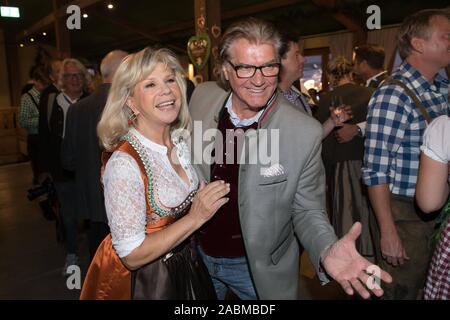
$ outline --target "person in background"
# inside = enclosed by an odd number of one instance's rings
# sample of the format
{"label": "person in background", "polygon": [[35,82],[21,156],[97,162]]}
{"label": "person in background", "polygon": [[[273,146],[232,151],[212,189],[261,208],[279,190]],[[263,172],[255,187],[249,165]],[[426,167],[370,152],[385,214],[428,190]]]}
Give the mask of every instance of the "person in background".
{"label": "person in background", "polygon": [[319,95],[318,91],[314,88],[310,88],[308,91],[308,93],[314,103],[316,107],[319,105]]}
{"label": "person in background", "polygon": [[[280,48],[281,66],[279,77],[279,82],[278,87],[284,98],[290,102],[302,112],[312,116],[312,105],[307,100],[312,98],[305,95],[293,85],[303,76],[305,58],[304,60],[299,43],[299,35],[289,29],[279,25],[278,30],[280,32],[282,44]],[[351,118],[351,110],[348,108],[342,107],[343,109],[339,117],[339,119],[334,112],[327,120],[323,122],[323,137],[326,137],[337,125],[341,125],[349,119]]]}
{"label": "person in background", "polygon": [[[384,48],[380,46],[371,44],[354,47],[354,68],[353,70],[356,76],[360,77],[363,81],[365,87],[369,87],[375,89],[388,77],[388,72],[384,69],[385,55]],[[358,136],[365,136],[366,121],[365,119],[358,123],[344,124],[335,134],[338,142],[343,143],[351,141],[354,138]]]}
{"label": "person in background", "polygon": [[38,150],[39,144],[38,138],[39,138],[38,132],[39,126],[39,104],[41,93],[47,86],[49,82],[44,69],[41,66],[33,69],[31,76],[34,84],[30,90],[22,95],[20,105],[20,109],[18,119],[19,126],[27,131],[27,152],[30,159],[33,175],[32,184],[36,186],[39,182],[38,155],[39,156]]}
{"label": "person in background", "polygon": [[62,61],[61,59],[52,59],[49,63],[45,68],[47,73],[47,77],[50,79],[50,83],[48,85],[41,93],[39,104],[39,111],[52,107],[48,105],[48,96],[52,93],[59,93],[60,91],[59,84],[59,80]]}
{"label": "person in background", "polygon": [[[21,93],[21,97],[33,88],[35,84],[35,80],[33,78],[33,74],[35,73],[36,69],[41,69],[45,76],[45,66],[44,66],[40,64],[36,64],[32,66],[29,71],[29,80],[22,86]],[[48,84],[47,82],[46,87]],[[47,77],[46,77],[47,79],[49,78]],[[49,80],[46,81],[49,82]]]}
{"label": "person in background", "polygon": [[[361,135],[347,143],[338,143],[334,135],[330,134],[323,140],[322,149],[322,158],[324,163],[327,181],[327,196],[329,212],[334,229],[338,237],[345,235],[356,221],[360,221],[362,225],[362,232],[356,243],[357,250],[368,259],[375,262],[375,253],[370,225],[377,221],[370,221],[371,212],[366,188],[363,184],[361,178],[361,170],[364,153],[364,139]],[[318,120],[323,124],[329,117],[329,107],[335,97],[342,101],[345,105],[350,106],[353,117],[348,123],[353,124],[366,120],[367,110],[367,105],[373,92],[373,89],[360,86],[354,83],[352,77],[352,71],[353,65],[343,57],[339,56],[329,62],[327,71],[333,90],[323,95],[319,105]]]}
{"label": "person in background", "polygon": [[98,126],[98,135],[105,150],[111,153],[104,169],[103,180],[106,210],[111,232],[100,245],[86,275],[80,299],[214,299],[215,295],[211,280],[204,265],[191,244],[191,235],[202,225],[209,220],[218,209],[228,201],[229,185],[221,181],[206,185],[200,182],[190,161],[189,148],[179,132],[190,128],[191,122],[187,104],[184,72],[175,55],[169,49],[154,49],[147,47],[139,52],[129,55],[121,64],[115,74],[106,105]]}
{"label": "person in background", "polygon": [[365,86],[375,89],[379,87],[382,82],[388,77],[388,72],[384,69],[385,57],[385,51],[383,47],[373,44],[365,44],[354,48],[354,67],[353,71],[362,78],[365,82]]}
{"label": "person in background", "polygon": [[302,54],[302,51],[299,44],[300,36],[296,33],[281,26],[278,29],[281,35],[282,45],[280,49],[281,63],[281,68],[279,78],[280,78],[278,86],[282,94],[286,99],[308,115],[312,116],[312,109],[306,98],[300,90],[294,86],[294,83],[300,79],[303,76],[305,59]]}
{"label": "person in background", "polygon": [[446,202],[447,202],[441,214],[441,224],[435,237],[438,242],[433,255],[429,269],[424,291],[424,298],[427,300],[450,300],[450,200],[448,203],[449,189],[450,140],[450,119],[446,114],[435,119],[426,129],[423,138],[422,151],[416,188],[416,200],[423,212],[428,213],[434,212],[442,208]]}
{"label": "person in background", "polygon": [[97,89],[103,82],[103,78],[100,70],[100,73],[94,65],[89,65],[87,66],[86,67],[88,72],[90,76],[90,81],[88,87],[88,93],[90,94],[94,93]]}
{"label": "person in background", "polygon": [[65,169],[75,173],[75,177],[77,201],[77,211],[83,213],[89,221],[88,237],[90,258],[92,259],[100,243],[109,232],[104,204],[103,190],[100,181],[101,155],[102,150],[99,143],[96,130],[98,122],[105,106],[113,77],[119,65],[129,53],[119,50],[115,50],[108,53],[102,60],[100,67],[103,83],[97,86],[97,90],[89,96],[73,104],[69,109],[67,115],[65,134],[61,151],[62,164]]}
{"label": "person in background", "polygon": [[77,207],[74,177],[73,173],[63,169],[61,161],[61,147],[67,125],[67,113],[72,104],[86,96],[87,85],[89,82],[89,76],[83,64],[75,59],[65,59],[62,63],[58,86],[62,91],[59,93],[50,93],[48,96],[47,106],[40,110],[39,117],[39,161],[42,172],[41,177],[41,182],[47,177],[51,178],[54,184],[58,200],[60,204],[60,216],[62,223],[65,236],[66,248],[67,252],[65,264],[63,270],[64,275],[68,274],[67,270],[69,266],[78,264],[77,229],[77,220],[82,217],[83,212],[77,212]]}
{"label": "person in background", "polygon": [[363,179],[368,188],[369,197],[379,226],[380,236],[377,240],[377,252],[379,265],[393,275],[394,283],[385,286],[386,299],[416,299],[421,296],[432,251],[430,246],[434,224],[430,217],[426,217],[415,205],[414,200],[422,136],[428,123],[433,119],[450,113],[449,90],[449,81],[438,74],[439,70],[450,63],[450,56],[448,35],[450,34],[450,14],[448,10],[428,9],[416,13],[406,18],[400,27],[397,39],[397,47],[403,62],[393,74],[375,92],[370,100],[368,110],[363,171]]}

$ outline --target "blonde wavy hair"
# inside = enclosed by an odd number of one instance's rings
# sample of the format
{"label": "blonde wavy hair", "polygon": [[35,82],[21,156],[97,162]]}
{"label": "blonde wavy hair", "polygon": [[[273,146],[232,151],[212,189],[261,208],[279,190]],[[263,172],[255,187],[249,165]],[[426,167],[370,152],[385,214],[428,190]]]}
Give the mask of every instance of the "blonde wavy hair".
{"label": "blonde wavy hair", "polygon": [[353,71],[353,64],[343,56],[338,56],[332,60],[328,63],[327,70],[332,86],[336,86],[339,81],[346,76],[351,76]]}
{"label": "blonde wavy hair", "polygon": [[97,132],[101,145],[108,151],[113,151],[116,147],[122,138],[129,130],[132,124],[129,124],[129,119],[133,119],[133,112],[126,104],[129,97],[132,96],[135,86],[150,75],[160,63],[174,72],[176,81],[180,89],[182,101],[181,108],[177,119],[171,126],[171,130],[182,129],[190,131],[191,125],[191,121],[186,96],[186,90],[185,73],[174,53],[168,49],[163,48],[157,49],[148,47],[138,52],[128,55],[122,62],[115,73],[109,93],[106,105],[102,114],[97,128]]}

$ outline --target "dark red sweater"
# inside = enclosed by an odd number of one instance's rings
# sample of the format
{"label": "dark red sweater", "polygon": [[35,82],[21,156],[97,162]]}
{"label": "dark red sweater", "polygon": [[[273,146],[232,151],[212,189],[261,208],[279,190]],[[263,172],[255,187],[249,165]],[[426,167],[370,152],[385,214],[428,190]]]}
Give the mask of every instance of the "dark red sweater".
{"label": "dark red sweater", "polygon": [[[257,128],[257,122],[249,126],[236,128],[231,121],[227,110],[223,110],[220,120],[218,128],[225,139],[223,139],[223,147],[222,164],[216,163],[212,164],[211,169],[211,182],[218,180],[223,180],[230,185],[229,201],[223,206],[219,210],[215,215],[200,231],[199,238],[200,244],[206,254],[215,257],[241,257],[245,255],[244,247],[239,220],[238,199],[238,185],[239,165],[237,159],[237,144],[238,138],[234,134],[234,130],[238,129],[244,132],[248,130]],[[228,149],[234,148],[234,158],[232,164],[228,163],[226,153]]]}

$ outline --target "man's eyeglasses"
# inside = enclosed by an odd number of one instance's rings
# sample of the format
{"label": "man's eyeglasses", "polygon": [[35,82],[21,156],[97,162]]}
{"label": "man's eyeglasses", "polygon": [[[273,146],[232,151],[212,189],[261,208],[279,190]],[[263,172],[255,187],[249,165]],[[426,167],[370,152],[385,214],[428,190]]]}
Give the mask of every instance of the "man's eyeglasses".
{"label": "man's eyeglasses", "polygon": [[270,63],[263,65],[259,66],[247,65],[234,65],[231,61],[227,60],[228,63],[232,66],[235,71],[238,78],[249,78],[253,77],[256,72],[256,70],[260,70],[263,76],[268,77],[274,77],[278,75],[279,73],[281,64],[279,63]]}
{"label": "man's eyeglasses", "polygon": [[63,75],[64,79],[71,79],[75,78],[81,80],[83,77],[84,76],[83,73],[66,73],[64,74]]}

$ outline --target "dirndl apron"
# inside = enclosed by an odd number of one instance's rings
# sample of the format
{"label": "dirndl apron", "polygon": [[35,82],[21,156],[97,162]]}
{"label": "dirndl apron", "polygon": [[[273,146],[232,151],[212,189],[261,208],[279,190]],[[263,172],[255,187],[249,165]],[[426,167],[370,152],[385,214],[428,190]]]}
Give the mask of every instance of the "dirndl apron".
{"label": "dirndl apron", "polygon": [[[168,253],[134,271],[130,271],[125,267],[112,246],[111,235],[108,235],[99,247],[88,270],[79,299],[152,299],[169,300],[216,299],[215,290],[207,269],[202,260],[198,255],[191,236]],[[172,216],[161,217],[156,223],[147,222],[146,230],[147,234],[163,229],[183,216],[189,211],[193,193],[187,199],[189,204]],[[124,141],[115,149],[127,153],[135,159],[139,166],[144,185],[148,185],[149,181],[143,162],[138,153],[128,141]],[[145,187],[147,216],[151,216],[153,212],[147,197],[148,188]]]}

